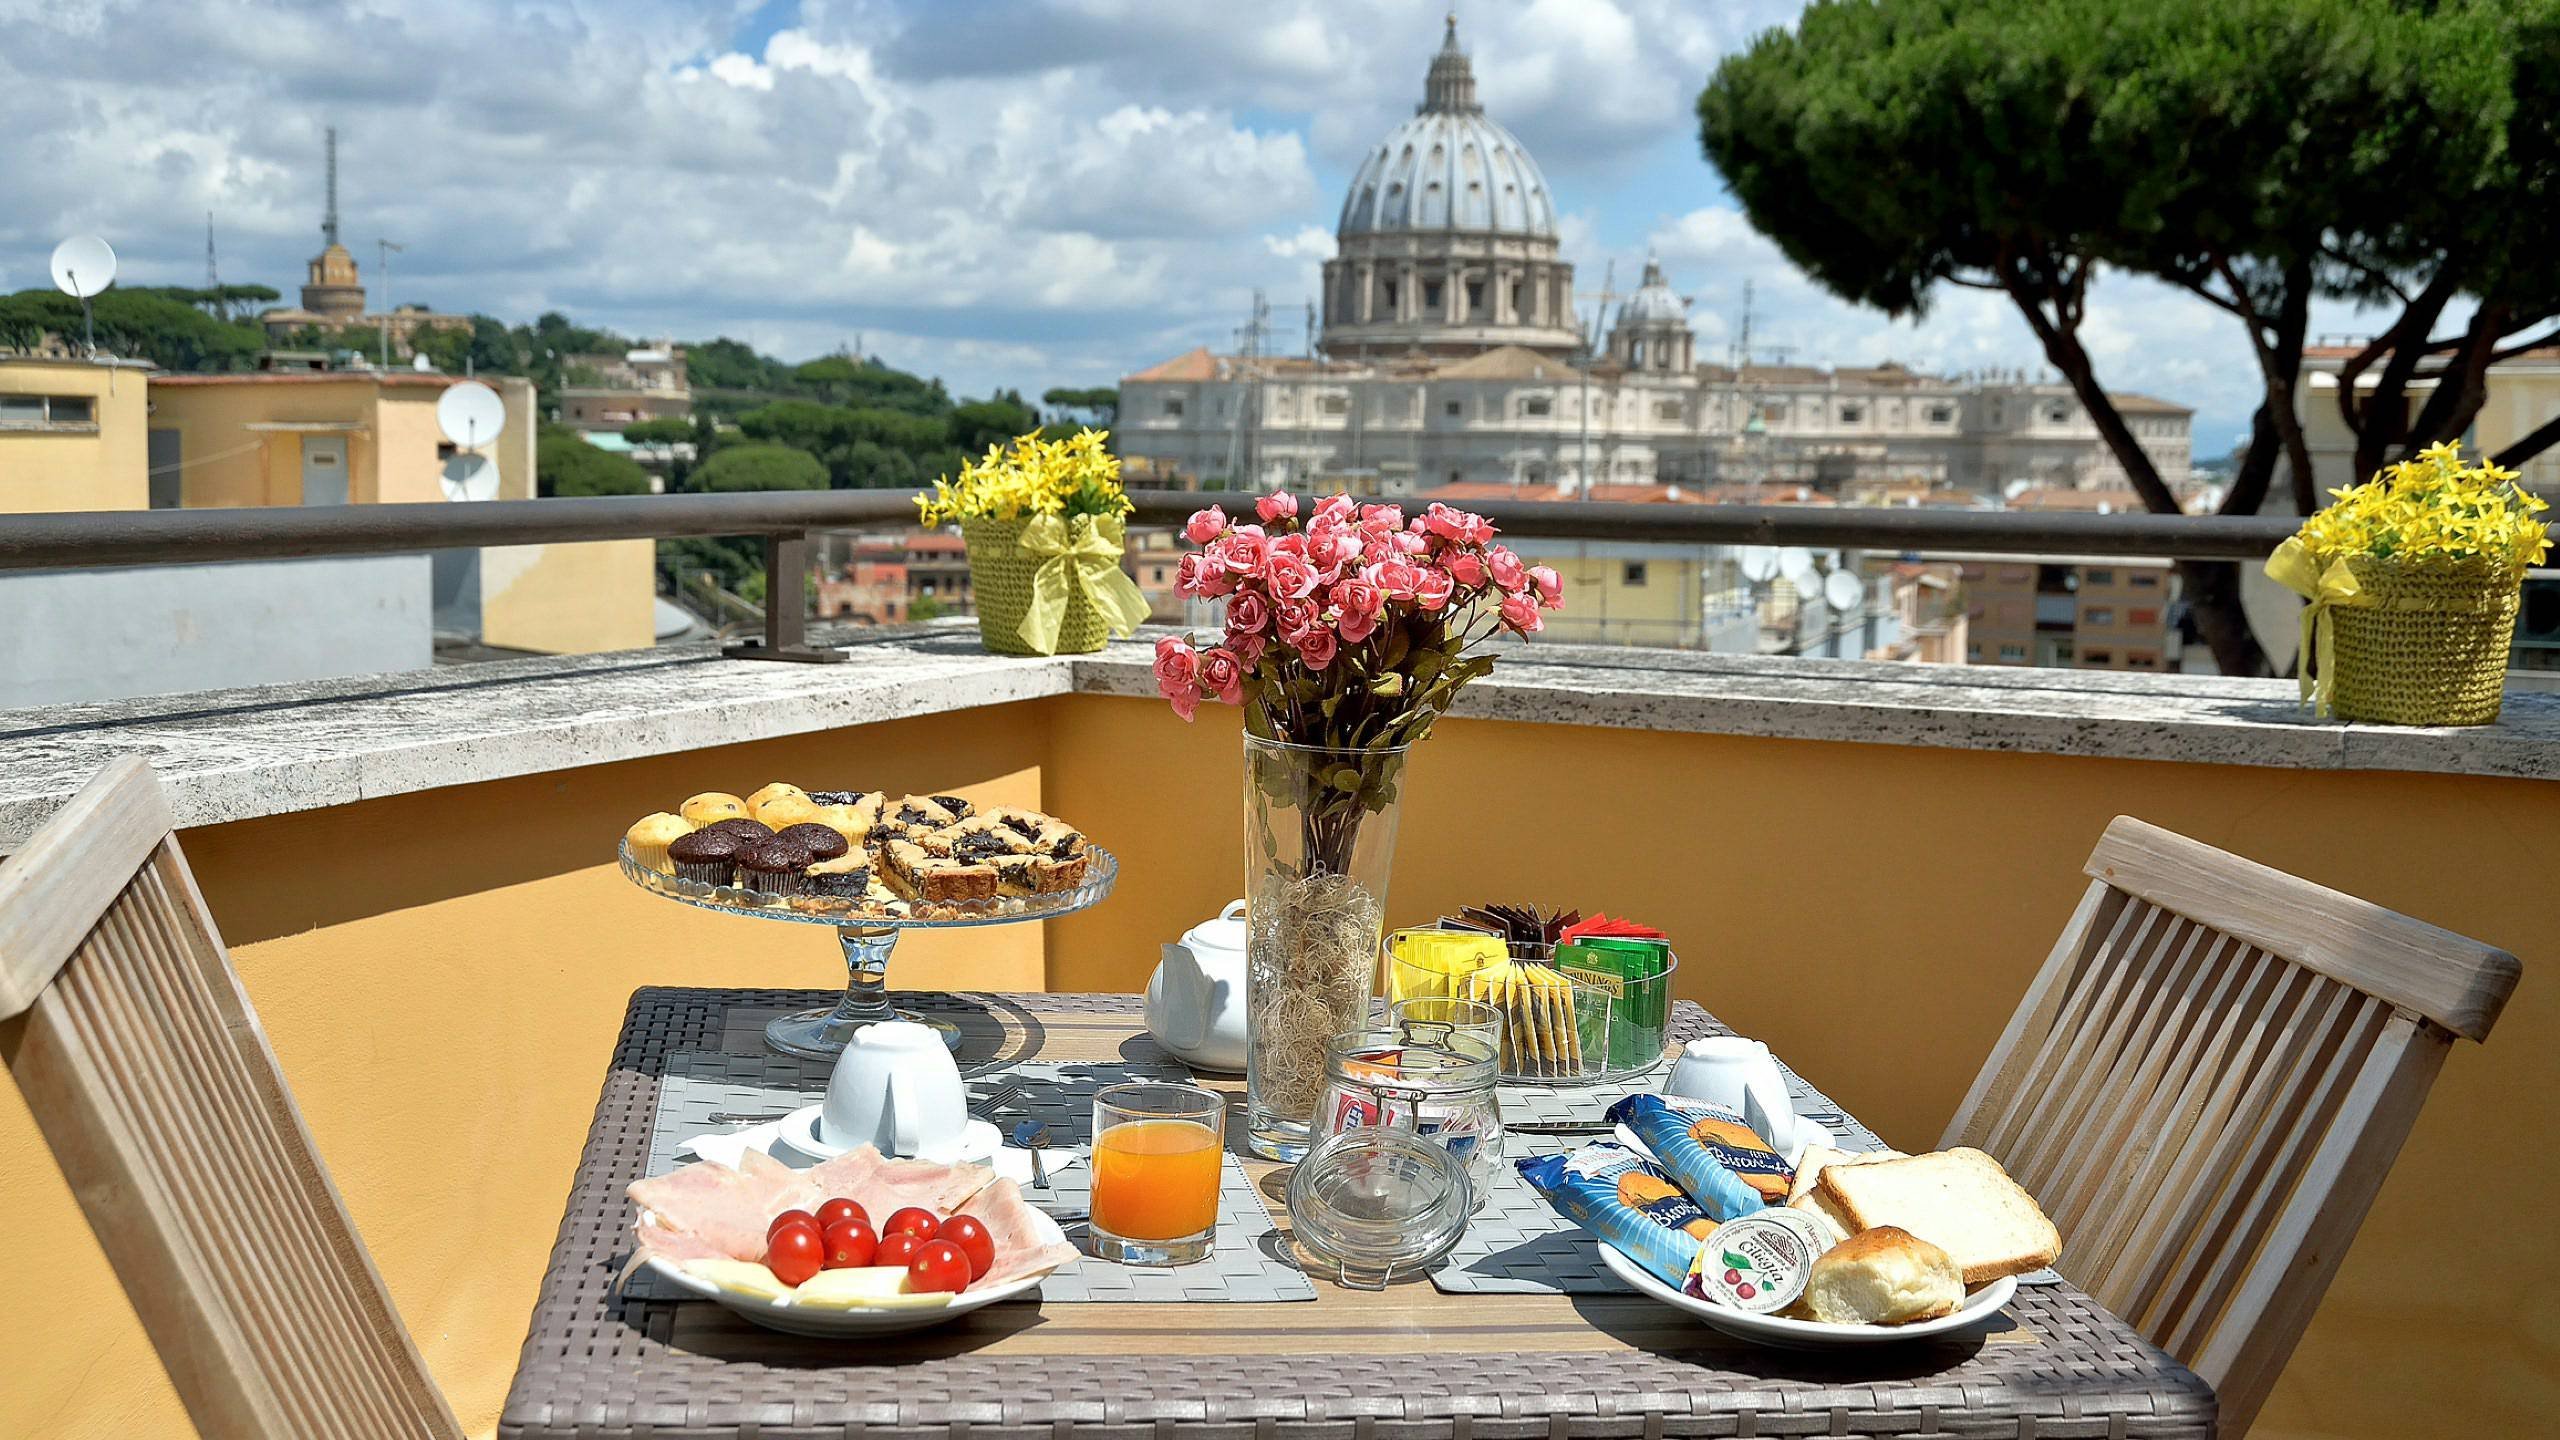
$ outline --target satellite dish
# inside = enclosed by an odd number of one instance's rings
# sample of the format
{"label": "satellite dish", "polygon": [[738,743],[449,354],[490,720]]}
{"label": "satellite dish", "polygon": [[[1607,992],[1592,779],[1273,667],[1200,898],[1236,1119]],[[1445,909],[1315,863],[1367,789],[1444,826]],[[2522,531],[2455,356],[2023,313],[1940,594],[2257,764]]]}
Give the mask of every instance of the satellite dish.
{"label": "satellite dish", "polygon": [[1778,552],[1770,547],[1760,546],[1748,546],[1740,548],[1738,560],[1739,569],[1746,580],[1755,584],[1768,582],[1776,577],[1779,567]]}
{"label": "satellite dish", "polygon": [[436,412],[440,430],[450,442],[467,450],[488,443],[503,430],[506,417],[504,403],[498,393],[487,385],[473,380],[449,386],[437,402]]}
{"label": "satellite dish", "polygon": [[1828,574],[1823,583],[1824,600],[1833,611],[1847,612],[1858,608],[1865,597],[1865,586],[1858,576],[1847,570],[1834,570]]}
{"label": "satellite dish", "polygon": [[413,358],[413,369],[420,373],[433,373],[437,370],[429,356],[420,353]]}
{"label": "satellite dish", "polygon": [[449,501],[485,501],[497,497],[500,480],[498,467],[490,457],[464,450],[448,458],[443,466],[442,483],[445,496]]}
{"label": "satellite dish", "polygon": [[1819,572],[1810,550],[1798,547],[1785,547],[1777,553],[1779,572],[1801,591],[1811,591],[1819,582]]}
{"label": "satellite dish", "polygon": [[107,289],[116,277],[117,261],[113,249],[104,239],[94,235],[82,235],[63,240],[52,252],[51,273],[56,287],[68,295],[85,300]]}

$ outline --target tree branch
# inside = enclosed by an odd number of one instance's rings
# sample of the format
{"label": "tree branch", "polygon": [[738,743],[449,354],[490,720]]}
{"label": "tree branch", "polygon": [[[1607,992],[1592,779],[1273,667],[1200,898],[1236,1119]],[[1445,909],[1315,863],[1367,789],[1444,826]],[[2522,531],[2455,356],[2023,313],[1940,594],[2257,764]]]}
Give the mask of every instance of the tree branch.
{"label": "tree branch", "polygon": [[2367,262],[2356,259],[2333,247],[2323,245],[2319,251],[2322,256],[2343,267],[2359,272],[2382,288],[2388,291],[2406,307],[2413,301],[2410,293],[2389,273]]}
{"label": "tree branch", "polygon": [[2044,305],[2052,301],[2059,286],[2051,275],[2037,275],[2022,261],[2002,271],[2012,299],[2043,345],[2048,357],[2065,378],[2149,510],[2172,515],[2184,513],[2181,506],[2105,391],[2098,385],[2090,359],[2076,337],[2076,322],[2067,325],[2044,311]]}
{"label": "tree branch", "polygon": [[2502,468],[2518,469],[2560,441],[2560,414],[2521,437],[2493,457],[2493,462]]}

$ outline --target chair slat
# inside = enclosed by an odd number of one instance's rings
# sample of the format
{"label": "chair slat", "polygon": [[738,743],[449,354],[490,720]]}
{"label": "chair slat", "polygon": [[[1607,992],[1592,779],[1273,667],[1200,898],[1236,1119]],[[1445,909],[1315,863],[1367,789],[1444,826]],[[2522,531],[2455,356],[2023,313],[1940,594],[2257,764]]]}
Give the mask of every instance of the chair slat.
{"label": "chair slat", "polygon": [[0,1018],[0,1059],[4,1057],[201,1434],[258,1437],[337,1435],[459,1440],[459,1424],[430,1379],[330,1181],[168,824],[166,805],[145,768],[120,764],[100,779],[0,870]]}
{"label": "chair slat", "polygon": [[2113,1012],[2120,998],[2115,987],[2126,955],[2138,951],[2162,916],[2157,908],[2140,903],[2127,905],[2117,918],[2103,947],[2092,957],[2030,1069],[2007,1123],[1994,1131],[1994,1137],[2004,1148],[2000,1153],[2023,1150],[2022,1163],[2032,1171],[2036,1166],[2035,1148],[2057,1133],[2048,1123],[2060,1091],[2096,1051],[2095,1033]]}

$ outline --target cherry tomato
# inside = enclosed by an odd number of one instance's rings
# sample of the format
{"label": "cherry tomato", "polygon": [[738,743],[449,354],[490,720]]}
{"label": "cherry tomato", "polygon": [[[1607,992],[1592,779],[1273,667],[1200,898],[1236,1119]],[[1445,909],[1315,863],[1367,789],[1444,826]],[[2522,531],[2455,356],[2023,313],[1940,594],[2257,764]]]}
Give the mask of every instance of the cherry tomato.
{"label": "cherry tomato", "polygon": [[781,1229],[769,1239],[765,1264],[783,1284],[797,1287],[824,1269],[822,1242],[813,1227],[795,1225]]}
{"label": "cherry tomato", "polygon": [[926,1242],[920,1240],[910,1234],[897,1232],[879,1238],[871,1263],[875,1266],[907,1265]]}
{"label": "cherry tomato", "polygon": [[822,1230],[847,1220],[857,1221],[867,1226],[871,1223],[867,1210],[856,1201],[840,1197],[827,1200],[818,1209],[815,1217]]}
{"label": "cherry tomato", "polygon": [[958,1245],[949,1240],[935,1239],[923,1243],[909,1262],[907,1288],[914,1292],[934,1292],[961,1293],[972,1279],[971,1262]]}
{"label": "cherry tomato", "polygon": [[879,1241],[877,1235],[865,1221],[841,1221],[822,1228],[823,1266],[829,1269],[871,1266]]}
{"label": "cherry tomato", "polygon": [[943,1223],[937,1238],[955,1244],[968,1259],[971,1280],[982,1278],[992,1268],[995,1252],[991,1235],[983,1223],[973,1216],[957,1215]]}
{"label": "cherry tomato", "polygon": [[818,1223],[816,1217],[806,1210],[794,1208],[786,1210],[775,1216],[768,1226],[768,1238],[787,1224],[806,1223],[814,1226]]}
{"label": "cherry tomato", "polygon": [[918,1240],[930,1240],[938,1237],[941,1222],[929,1211],[920,1207],[909,1206],[894,1212],[879,1230],[884,1236],[901,1233],[914,1235]]}

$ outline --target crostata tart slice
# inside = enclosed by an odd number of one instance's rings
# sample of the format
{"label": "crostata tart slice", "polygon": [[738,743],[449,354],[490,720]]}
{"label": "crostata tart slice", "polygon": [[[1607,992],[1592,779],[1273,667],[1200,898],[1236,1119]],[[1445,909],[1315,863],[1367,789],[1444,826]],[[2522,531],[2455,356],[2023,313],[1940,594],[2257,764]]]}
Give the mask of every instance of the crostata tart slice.
{"label": "crostata tart slice", "polygon": [[987,860],[935,855],[912,839],[889,839],[879,850],[880,867],[895,888],[918,900],[933,902],[962,902],[991,899],[998,895],[998,873]]}

